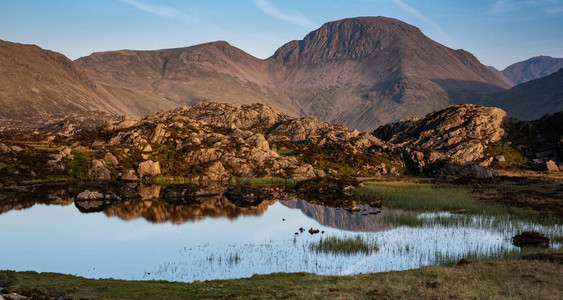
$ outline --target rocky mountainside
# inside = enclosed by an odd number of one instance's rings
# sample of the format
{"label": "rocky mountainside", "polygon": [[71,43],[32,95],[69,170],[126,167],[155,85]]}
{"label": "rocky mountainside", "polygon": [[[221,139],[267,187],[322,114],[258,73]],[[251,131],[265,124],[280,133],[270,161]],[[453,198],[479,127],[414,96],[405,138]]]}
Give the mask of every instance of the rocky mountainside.
{"label": "rocky mountainside", "polygon": [[556,72],[563,68],[563,58],[555,58],[547,56],[537,56],[524,61],[513,64],[504,69],[501,73],[513,83],[512,85],[516,85],[547,76]]}
{"label": "rocky mountainside", "polygon": [[500,91],[509,87],[492,73],[471,54],[462,50],[452,50],[429,39],[417,28],[397,20],[381,17],[363,17],[330,22],[307,35],[303,40],[290,42],[278,49],[273,56],[265,60],[260,60],[224,42],[211,43],[185,48],[151,51],[132,51],[128,50],[96,53],[75,62],[118,99],[141,95],[156,107],[163,101],[169,104],[189,105],[199,101],[228,101],[237,105],[259,102],[275,107],[290,115],[311,117],[363,130],[372,130],[379,125],[413,116],[419,117],[453,103],[467,102],[478,94]]}
{"label": "rocky mountainside", "polygon": [[511,116],[521,120],[535,120],[547,114],[563,111],[563,68],[557,72],[548,76],[533,80],[516,86],[507,91],[497,93],[487,96],[481,103],[482,105],[498,107],[503,109]]}
{"label": "rocky mountainside", "polygon": [[2,123],[7,123],[6,119],[15,119],[26,122],[32,122],[42,117],[58,117],[74,113],[104,112],[112,114],[128,114],[133,113],[130,109],[97,84],[82,70],[62,54],[42,49],[36,46],[13,43],[0,40],[0,104],[2,108],[0,112],[0,119]]}

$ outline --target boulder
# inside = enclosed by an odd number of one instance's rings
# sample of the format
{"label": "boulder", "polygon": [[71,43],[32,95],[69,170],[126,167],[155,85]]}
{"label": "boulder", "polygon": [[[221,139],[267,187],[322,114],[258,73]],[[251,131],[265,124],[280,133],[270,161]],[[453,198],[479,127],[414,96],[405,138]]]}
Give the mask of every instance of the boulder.
{"label": "boulder", "polygon": [[436,169],[437,177],[447,179],[491,179],[497,176],[495,172],[478,165],[472,162],[448,162],[437,170]]}
{"label": "boulder", "polygon": [[110,172],[104,165],[101,161],[97,160],[93,160],[91,163],[91,167],[88,172],[88,174],[96,180],[110,180],[111,176]]}
{"label": "boulder", "polygon": [[145,153],[148,153],[153,151],[153,150],[150,144],[145,144],[147,145],[141,146],[141,151]]}
{"label": "boulder", "polygon": [[114,166],[118,166],[119,165],[119,161],[118,160],[112,153],[109,152],[105,155],[104,160]]}
{"label": "boulder", "polygon": [[143,162],[138,165],[138,173],[141,178],[146,177],[150,177],[154,176],[162,174],[161,173],[160,166],[159,162],[153,162],[152,160],[148,160]]}
{"label": "boulder", "polygon": [[545,166],[548,172],[559,172],[559,168],[557,164],[552,160],[550,160],[545,162]]}
{"label": "boulder", "polygon": [[497,156],[493,159],[497,162],[505,162],[506,160],[504,156],[500,155],[501,156]]}
{"label": "boulder", "polygon": [[134,170],[126,170],[121,174],[120,179],[123,181],[138,181],[139,179]]}
{"label": "boulder", "polygon": [[98,191],[94,191],[86,190],[80,193],[76,196],[76,200],[93,200],[106,199],[106,195]]}

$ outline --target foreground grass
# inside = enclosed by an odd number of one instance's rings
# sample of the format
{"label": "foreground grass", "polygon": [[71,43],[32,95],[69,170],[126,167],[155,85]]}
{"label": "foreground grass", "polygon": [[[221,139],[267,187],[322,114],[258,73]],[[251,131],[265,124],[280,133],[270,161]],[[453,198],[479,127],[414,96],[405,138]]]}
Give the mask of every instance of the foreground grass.
{"label": "foreground grass", "polygon": [[159,281],[126,281],[107,279],[97,280],[51,273],[20,272],[0,271],[0,283],[8,291],[37,297],[46,296],[52,297],[67,296],[73,299],[87,298],[92,299],[191,299],[214,298],[306,298],[385,299],[406,298],[411,299],[432,298],[481,299],[561,299],[563,295],[561,280],[563,276],[563,265],[559,263],[531,260],[512,260],[474,263],[462,266],[432,267],[404,271],[350,276],[319,276],[311,274],[295,273],[291,274],[281,273],[266,275],[256,275],[248,279],[218,280],[187,284]]}

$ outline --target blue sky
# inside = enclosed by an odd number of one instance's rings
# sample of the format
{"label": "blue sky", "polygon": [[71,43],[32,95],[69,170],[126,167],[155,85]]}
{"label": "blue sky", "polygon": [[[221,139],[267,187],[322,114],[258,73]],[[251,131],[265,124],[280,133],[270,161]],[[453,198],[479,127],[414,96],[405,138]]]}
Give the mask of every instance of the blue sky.
{"label": "blue sky", "polygon": [[563,0],[474,0],[468,1],[446,0],[351,0],[345,1],[323,0],[185,0],[0,0],[0,39],[17,42],[35,44],[44,48],[60,52],[73,59],[98,51],[125,49],[158,49],[189,46],[210,41],[223,40],[257,57],[265,58],[273,54],[278,47],[291,40],[300,39],[326,22],[355,16],[384,16],[396,18],[418,27],[429,37],[451,48],[468,50],[477,56],[481,62],[501,69],[512,63],[539,55],[563,57]]}

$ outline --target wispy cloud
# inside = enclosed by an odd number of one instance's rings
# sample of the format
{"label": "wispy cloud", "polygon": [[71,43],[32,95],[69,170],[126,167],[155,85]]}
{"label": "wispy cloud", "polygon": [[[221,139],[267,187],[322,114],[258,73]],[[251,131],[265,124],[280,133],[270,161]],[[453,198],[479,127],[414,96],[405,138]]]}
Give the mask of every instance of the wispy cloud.
{"label": "wispy cloud", "polygon": [[189,18],[190,16],[183,12],[174,8],[168,6],[160,5],[153,5],[145,4],[135,0],[118,0],[124,3],[126,3],[146,12],[159,16],[169,18]]}
{"label": "wispy cloud", "polygon": [[307,27],[315,27],[314,23],[309,20],[298,12],[283,12],[281,11],[266,0],[254,0],[254,2],[259,9],[271,16],[278,19],[296,24]]}
{"label": "wispy cloud", "polygon": [[563,13],[563,7],[560,7],[558,8],[547,9],[546,11],[547,13],[554,14]]}
{"label": "wispy cloud", "polygon": [[432,26],[433,27],[445,38],[446,38],[448,42],[455,44],[455,43],[454,39],[443,30],[440,25],[436,23],[436,22],[420,13],[420,12],[411,6],[407,4],[401,0],[393,0],[394,3],[400,7],[400,8],[413,15]]}
{"label": "wispy cloud", "polygon": [[[509,12],[532,8],[541,9],[547,13],[559,13],[563,12],[563,7],[558,7],[560,0],[519,0],[496,0],[491,3],[489,13],[494,14],[504,13]],[[551,6],[557,6],[552,8],[548,8]]]}

